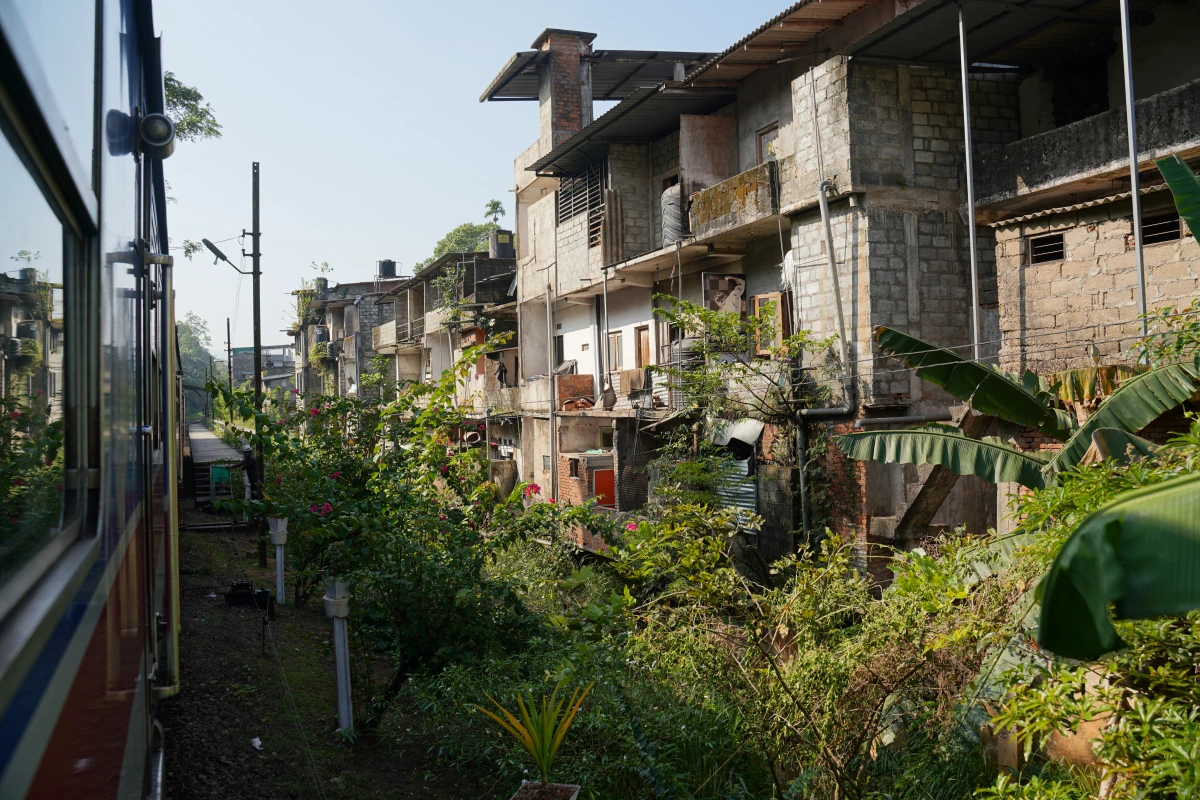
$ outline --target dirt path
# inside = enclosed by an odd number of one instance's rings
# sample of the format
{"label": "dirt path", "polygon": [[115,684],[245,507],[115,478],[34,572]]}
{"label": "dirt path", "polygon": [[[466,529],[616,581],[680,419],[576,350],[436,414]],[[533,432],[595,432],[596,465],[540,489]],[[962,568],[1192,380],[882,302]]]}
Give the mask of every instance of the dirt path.
{"label": "dirt path", "polygon": [[[250,579],[256,587],[274,588],[273,561],[266,570],[258,567],[252,534],[185,532],[181,533],[181,694],[165,703],[162,717],[167,748],[167,797],[172,800],[215,799],[224,800],[306,798],[475,798],[485,793],[476,780],[441,771],[429,754],[432,742],[390,742],[342,744],[337,733],[336,693],[330,624],[318,602],[302,607],[278,606],[276,619],[265,633],[261,614],[253,607],[227,607],[222,596],[233,579]],[[187,511],[182,522],[214,521],[218,518]],[[261,751],[251,744],[255,737],[261,739]]]}

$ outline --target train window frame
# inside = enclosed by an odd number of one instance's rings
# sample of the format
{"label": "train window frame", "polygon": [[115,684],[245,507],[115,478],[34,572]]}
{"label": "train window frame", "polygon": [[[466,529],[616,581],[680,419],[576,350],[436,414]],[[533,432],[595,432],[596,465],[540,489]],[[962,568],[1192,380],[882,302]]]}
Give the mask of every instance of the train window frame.
{"label": "train window frame", "polygon": [[4,707],[23,670],[11,668],[27,657],[28,646],[46,636],[47,610],[72,595],[98,552],[99,536],[86,536],[90,469],[94,456],[87,444],[89,431],[95,429],[95,394],[90,385],[97,377],[87,364],[95,346],[95,336],[89,336],[99,319],[86,301],[96,290],[94,265],[98,262],[95,195],[81,195],[75,174],[65,164],[57,137],[46,138],[44,112],[26,83],[30,77],[14,65],[0,40],[0,121],[0,147],[10,147],[62,227],[63,319],[74,321],[65,325],[59,345],[63,354],[62,381],[58,388],[62,404],[63,434],[62,498],[57,529],[24,563],[0,581],[0,708]]}

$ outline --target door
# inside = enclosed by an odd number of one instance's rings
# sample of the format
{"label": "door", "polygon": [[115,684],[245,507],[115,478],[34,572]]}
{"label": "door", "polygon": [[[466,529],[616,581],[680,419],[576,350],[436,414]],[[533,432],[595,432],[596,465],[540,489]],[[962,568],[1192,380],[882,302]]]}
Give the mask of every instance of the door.
{"label": "door", "polygon": [[593,471],[593,493],[597,500],[598,505],[606,507],[615,507],[615,484],[614,469],[598,469]]}
{"label": "door", "polygon": [[654,364],[651,353],[650,335],[648,326],[635,328],[636,359],[637,357],[636,367],[641,368]]}

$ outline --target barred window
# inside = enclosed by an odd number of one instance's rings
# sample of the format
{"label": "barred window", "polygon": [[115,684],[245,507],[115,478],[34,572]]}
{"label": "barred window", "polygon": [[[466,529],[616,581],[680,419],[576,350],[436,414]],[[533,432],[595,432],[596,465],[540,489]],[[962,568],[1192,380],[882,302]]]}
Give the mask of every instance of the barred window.
{"label": "barred window", "polygon": [[604,212],[604,191],[607,187],[607,173],[605,160],[601,160],[592,165],[583,174],[561,180],[556,196],[556,217],[558,226],[582,213],[587,213],[588,243],[590,248],[599,246]]}
{"label": "barred window", "polygon": [[1182,238],[1181,233],[1180,218],[1177,212],[1172,211],[1147,217],[1142,220],[1142,239],[1144,244],[1153,244],[1178,240]]}
{"label": "barred window", "polygon": [[1029,237],[1028,242],[1028,257],[1030,265],[1061,260],[1065,257],[1065,247],[1064,236],[1062,232],[1034,237]]}

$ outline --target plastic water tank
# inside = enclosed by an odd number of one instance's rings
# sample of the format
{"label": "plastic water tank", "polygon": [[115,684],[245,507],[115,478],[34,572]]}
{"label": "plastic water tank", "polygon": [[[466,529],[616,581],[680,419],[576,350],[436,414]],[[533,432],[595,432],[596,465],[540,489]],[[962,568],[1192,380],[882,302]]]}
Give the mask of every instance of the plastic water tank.
{"label": "plastic water tank", "polygon": [[677,184],[666,189],[661,196],[662,222],[662,232],[663,246],[667,246],[684,239],[684,226],[682,192],[681,185]]}
{"label": "plastic water tank", "polygon": [[378,275],[382,278],[396,278],[396,261],[389,259],[385,259],[378,262]]}
{"label": "plastic water tank", "polygon": [[491,232],[489,238],[489,258],[495,258],[510,259],[515,258],[515,249],[514,249],[512,232],[507,230],[497,229]]}

